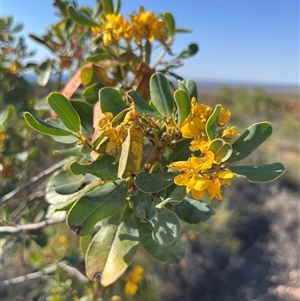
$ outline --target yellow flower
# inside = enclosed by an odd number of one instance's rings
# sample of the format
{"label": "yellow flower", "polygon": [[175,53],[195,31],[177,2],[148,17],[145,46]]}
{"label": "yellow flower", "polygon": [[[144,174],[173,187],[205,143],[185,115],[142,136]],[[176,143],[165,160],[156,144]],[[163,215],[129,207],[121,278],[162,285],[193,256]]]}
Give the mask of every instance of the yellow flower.
{"label": "yellow flower", "polygon": [[64,245],[67,241],[67,237],[64,235],[60,235],[58,238],[58,242],[60,245]]}
{"label": "yellow flower", "polygon": [[198,137],[202,134],[205,133],[205,123],[200,120],[200,119],[196,117],[197,118],[193,118],[190,120],[186,120],[182,123],[181,128],[182,136],[185,138],[193,138]]}
{"label": "yellow flower", "polygon": [[223,130],[222,133],[222,138],[226,139],[224,140],[229,140],[233,137],[235,136],[239,136],[241,134],[237,132],[236,133],[235,126],[231,126],[233,127],[229,127]]}
{"label": "yellow flower", "polygon": [[234,175],[235,174],[230,171],[226,170],[223,170],[216,173],[214,173],[213,178],[210,182],[206,189],[208,194],[210,198],[211,199],[215,198],[219,200],[223,200],[224,199],[221,193],[221,186],[223,185],[230,186],[231,184],[230,180]]}
{"label": "yellow flower", "polygon": [[126,279],[127,281],[131,281],[137,283],[141,281],[144,273],[144,271],[143,267],[142,267],[138,265],[139,266],[136,266],[132,272],[127,275]]}
{"label": "yellow flower", "polygon": [[203,195],[205,190],[209,184],[209,176],[206,175],[206,171],[211,168],[214,160],[214,153],[211,151],[206,149],[204,152],[204,156],[200,158],[198,157],[192,157],[187,161],[182,161],[174,162],[169,165],[170,168],[181,171],[181,174],[175,176],[174,181],[176,185],[181,186],[186,186],[186,192],[189,193],[191,192],[192,196],[196,199],[200,199]]}
{"label": "yellow flower", "polygon": [[104,130],[106,127],[110,125],[110,122],[113,118],[113,114],[111,112],[107,112],[105,113],[100,117],[98,121],[98,125],[100,129],[100,130]]}
{"label": "yellow flower", "polygon": [[133,295],[131,296],[135,295],[138,289],[138,287],[136,283],[129,281],[130,282],[126,282],[124,290],[124,293],[128,295]]}
{"label": "yellow flower", "polygon": [[222,108],[219,116],[218,119],[217,125],[220,127],[224,126],[228,121],[230,118],[231,114],[230,110],[226,110],[223,108]]}
{"label": "yellow flower", "polygon": [[6,132],[3,128],[1,131],[0,129],[0,146],[1,148],[4,144],[6,137]]}
{"label": "yellow flower", "polygon": [[137,283],[141,281],[144,273],[144,269],[140,266],[136,266],[133,271],[126,276],[125,280],[126,282],[124,290],[125,294],[130,295],[135,295],[138,289]]}
{"label": "yellow flower", "polygon": [[141,44],[141,40],[144,39],[151,41],[155,39],[160,40],[164,40],[167,38],[166,31],[166,23],[162,20],[158,20],[152,11],[145,12],[144,7],[141,6],[140,9],[139,14],[135,15],[131,15],[132,26],[134,39],[136,44]]}
{"label": "yellow flower", "polygon": [[107,14],[105,20],[103,17],[102,22],[102,23],[100,27],[94,27],[93,26],[92,31],[96,37],[100,35],[101,36],[102,34],[104,46],[108,46],[113,44],[117,44],[121,39],[125,39],[128,43],[132,38],[132,33],[131,26],[128,21],[124,19],[123,15],[119,14],[117,15],[111,14]]}
{"label": "yellow flower", "polygon": [[10,73],[15,74],[17,73],[18,67],[16,63],[12,63],[9,68]]}
{"label": "yellow flower", "polygon": [[137,127],[133,127],[130,129],[131,139],[131,150],[134,155],[137,156],[141,154],[143,150],[143,139],[144,135],[140,127],[138,125]]}
{"label": "yellow flower", "polygon": [[209,173],[210,170],[215,167],[216,162],[214,153],[210,150],[204,148],[202,157],[192,157],[187,161],[182,161],[174,162],[169,165],[169,168],[182,172],[174,178],[174,183],[179,186],[186,186],[186,192],[191,193],[194,199],[201,199],[206,191],[211,200],[212,199],[215,198],[220,200],[224,199],[221,193],[221,185],[231,186],[230,179],[235,175],[230,171],[226,170],[222,170],[217,172]]}
{"label": "yellow flower", "polygon": [[105,131],[109,139],[109,140],[106,147],[106,153],[109,154],[113,154],[118,146],[120,146],[122,143],[123,142],[121,138],[117,129],[113,128],[109,128]]}

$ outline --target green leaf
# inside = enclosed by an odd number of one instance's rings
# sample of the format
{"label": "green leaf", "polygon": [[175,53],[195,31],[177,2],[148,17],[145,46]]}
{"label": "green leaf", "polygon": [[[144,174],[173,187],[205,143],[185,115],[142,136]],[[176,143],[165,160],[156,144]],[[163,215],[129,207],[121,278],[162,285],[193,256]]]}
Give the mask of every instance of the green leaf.
{"label": "green leaf", "polygon": [[134,182],[138,189],[143,192],[148,193],[152,193],[159,192],[165,189],[174,183],[174,178],[177,174],[177,173],[170,172],[156,173],[149,174],[151,173],[142,172],[138,174],[137,174],[134,180]]}
{"label": "green leaf", "polygon": [[38,79],[37,77],[37,82],[40,86],[44,86],[48,83],[51,73],[52,69],[53,61],[48,59],[48,60],[42,63],[39,67],[37,71]]}
{"label": "green leaf", "polygon": [[132,90],[128,92],[127,91],[127,96],[130,100],[134,102],[136,109],[139,115],[153,117],[157,119],[163,119],[163,116],[160,114],[153,108],[136,92]]}
{"label": "green leaf", "polygon": [[184,199],[186,196],[186,188],[183,186],[179,186],[175,185],[175,187],[167,198],[155,206],[156,208],[161,209],[167,204],[169,203],[172,204],[177,204],[184,200]]}
{"label": "green leaf", "polygon": [[188,94],[191,100],[194,96],[197,100],[198,98],[197,84],[191,79],[186,79],[188,80],[183,80],[182,82],[185,87],[186,87]]}
{"label": "green leaf", "polygon": [[285,167],[280,163],[272,163],[270,164],[249,166],[251,165],[237,166],[229,167],[228,169],[234,173],[239,177],[243,177],[247,178],[250,182],[254,182],[258,183],[262,182],[270,182],[276,179],[280,176],[285,172]]}
{"label": "green leaf", "polygon": [[174,242],[179,235],[181,230],[181,225],[179,220],[176,214],[172,211],[164,208],[164,209],[160,210],[158,214],[151,220],[153,225],[153,229],[152,234],[154,241],[161,245],[168,245]]}
{"label": "green leaf", "polygon": [[75,145],[74,147],[62,149],[56,150],[53,151],[53,155],[58,155],[71,156],[80,157],[78,156],[82,155],[82,150],[83,146],[81,145]]}
{"label": "green leaf", "polygon": [[218,156],[220,159],[221,157],[221,162],[224,162],[229,159],[232,154],[233,150],[231,144],[230,144],[222,139],[220,138],[216,138],[218,139],[214,139],[210,144],[208,148],[214,152],[215,156]]}
{"label": "green leaf", "polygon": [[176,28],[176,33],[191,33],[192,31],[193,30],[182,28]]}
{"label": "green leaf", "polygon": [[174,107],[174,101],[169,82],[168,80],[163,74],[159,73],[156,73],[151,76],[150,81],[150,90],[151,100],[156,108],[157,108],[158,112],[165,117],[169,118],[172,115]]}
{"label": "green leaf", "polygon": [[98,83],[91,85],[84,90],[83,94],[86,101],[91,104],[95,104],[99,99],[99,91],[103,86],[102,84]]}
{"label": "green leaf", "polygon": [[86,254],[88,250],[88,248],[92,239],[92,235],[88,235],[80,237],[80,248],[83,256],[85,257]]}
{"label": "green leaf", "polygon": [[102,0],[102,5],[103,3],[104,10],[106,14],[114,14],[113,4],[112,0]]}
{"label": "green leaf", "polygon": [[179,263],[183,257],[185,253],[185,251],[182,245],[179,240],[180,239],[175,240],[172,244],[167,245],[163,245],[159,244],[153,239],[152,234],[153,229],[150,222],[140,222],[136,217],[136,223],[138,227],[140,238],[141,243],[148,253],[156,259],[163,262],[174,263]]}
{"label": "green leaf", "polygon": [[93,68],[89,67],[85,67],[81,69],[80,75],[81,83],[85,86],[86,86],[92,83],[94,74],[94,72]]}
{"label": "green leaf", "polygon": [[73,132],[79,133],[80,131],[81,125],[81,121],[79,115],[66,97],[60,93],[56,92],[51,92],[53,93],[50,93],[47,99],[48,103],[53,110],[62,121],[67,128]]}
{"label": "green leaf", "polygon": [[128,187],[128,183],[124,180],[116,180],[118,181],[106,183],[105,185],[97,187],[83,196],[73,205],[68,214],[67,218],[67,222],[68,226],[72,229],[77,229],[76,234],[83,236],[87,235],[91,233],[96,223],[104,218],[112,215],[117,212],[121,208],[125,201],[127,194]]}
{"label": "green leaf", "polygon": [[120,13],[121,5],[121,0],[116,0],[115,9],[114,14],[117,15]]}
{"label": "green leaf", "polygon": [[74,175],[68,170],[66,171],[61,171],[50,180],[47,186],[45,198],[47,202],[53,206],[57,210],[64,208],[71,204],[84,194],[96,187],[100,185],[100,180],[90,175],[81,177],[81,181],[80,183],[77,177],[77,191],[74,191],[75,190],[74,186],[73,188],[74,193],[70,194],[60,194],[55,191],[59,188],[60,192],[65,191],[66,193],[68,188],[70,193],[72,191],[71,187],[64,188],[63,185],[68,185],[69,181],[65,180],[69,178],[73,179]]}
{"label": "green leaf", "polygon": [[178,119],[177,123],[179,127],[184,120],[189,116],[191,109],[191,102],[190,98],[188,94],[185,90],[181,89],[175,90],[174,97],[177,107]]}
{"label": "green leaf", "polygon": [[163,159],[165,163],[164,164],[165,166],[171,163],[176,161],[187,160],[190,156],[191,153],[189,148],[191,140],[187,139],[184,139],[184,140],[176,144],[174,148],[167,148],[163,154]]}
{"label": "green leaf", "polygon": [[131,262],[137,248],[139,241],[139,234],[134,221],[127,211],[121,218],[118,214],[108,219],[106,223],[104,223],[93,239],[88,249],[85,259],[87,276],[94,281],[100,281],[103,286],[108,286],[117,280],[125,271]]}
{"label": "green leaf", "polygon": [[28,124],[30,126],[35,130],[43,134],[53,136],[68,136],[72,135],[72,132],[66,131],[59,128],[55,127],[48,123],[38,118],[33,117],[29,112],[25,112],[24,114],[24,118],[25,120]]}
{"label": "green leaf", "polygon": [[8,105],[5,109],[0,112],[0,126],[2,126],[2,127],[12,119],[15,114],[15,107],[12,105]]}
{"label": "green leaf", "polygon": [[[132,199],[132,203],[135,210],[136,215],[140,218],[141,221],[147,221],[151,220],[158,214],[159,210],[156,206],[158,204],[162,201],[162,197],[160,193],[151,194],[138,191],[137,196],[135,197],[131,197]],[[161,193],[163,194],[166,192],[164,191]]]}
{"label": "green leaf", "polygon": [[222,107],[221,105],[216,105],[214,110],[213,112],[207,121],[206,126],[206,133],[210,140],[214,140],[215,136],[216,127],[217,127],[218,118],[220,114]]}
{"label": "green leaf", "polygon": [[172,37],[174,37],[175,33],[175,20],[173,16],[170,12],[165,12],[163,16],[167,26],[168,35]]}
{"label": "green leaf", "polygon": [[115,89],[109,87],[105,87],[99,90],[99,97],[101,110],[103,113],[107,112],[111,112],[114,116],[118,115],[123,110],[128,108],[127,104],[125,102],[122,98],[120,92]]}
{"label": "green leaf", "polygon": [[79,100],[70,100],[70,102],[72,106],[75,110],[79,116],[81,123],[82,127],[89,133],[93,133],[94,128],[93,127],[93,106],[83,101]]}
{"label": "green leaf", "polygon": [[115,163],[115,158],[112,156],[102,154],[98,156],[96,160],[91,163],[87,164],[80,164],[76,162],[71,163],[69,167],[72,173],[76,175],[85,174],[89,173],[100,178],[104,180],[111,180],[116,179],[118,166]]}
{"label": "green leaf", "polygon": [[63,195],[69,195],[75,193],[81,189],[85,186],[86,186],[86,179],[84,175],[73,175],[66,171],[63,171],[54,176],[52,180],[52,186],[56,193]]}
{"label": "green leaf", "polygon": [[[181,52],[181,53],[170,61],[169,64],[171,64],[182,59],[190,58],[191,57],[195,55],[198,51],[198,45],[194,43],[193,43],[189,45]],[[179,32],[177,28],[176,31],[177,32]]]}
{"label": "green leaf", "polygon": [[[58,142],[67,144],[72,143],[74,143],[79,140],[74,136],[72,135],[68,135],[70,136],[52,136],[53,139]],[[46,120],[46,122],[55,127],[60,129],[68,131],[68,129],[64,124],[61,119],[57,118],[50,118]]]}
{"label": "green leaf", "polygon": [[97,53],[99,54],[95,54],[87,57],[85,60],[87,62],[99,63],[99,62],[109,58],[111,56],[107,53]]}
{"label": "green leaf", "polygon": [[176,215],[181,219],[191,224],[196,224],[200,222],[201,221],[205,221],[209,219],[214,212],[210,206],[206,203],[202,201],[192,199],[187,197],[183,201],[176,205],[170,205],[169,203],[168,207],[173,210]]}
{"label": "green leaf", "polygon": [[268,122],[259,122],[261,123],[256,123],[250,126],[232,145],[233,149],[233,153],[226,163],[239,161],[245,158],[249,155],[265,141],[271,136],[272,132],[272,125]]}
{"label": "green leaf", "polygon": [[73,6],[68,6],[68,12],[71,18],[72,19],[77,23],[83,26],[89,27],[93,27],[101,25],[96,22],[89,16],[83,11],[80,10],[76,10]]}

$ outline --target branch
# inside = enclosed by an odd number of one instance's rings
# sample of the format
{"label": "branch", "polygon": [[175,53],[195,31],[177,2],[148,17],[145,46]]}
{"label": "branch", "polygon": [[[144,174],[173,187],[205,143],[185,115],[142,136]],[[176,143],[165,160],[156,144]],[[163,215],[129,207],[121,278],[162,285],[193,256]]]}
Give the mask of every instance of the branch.
{"label": "branch", "polygon": [[9,193],[4,196],[1,198],[0,199],[0,204],[4,203],[5,202],[15,196],[15,195],[34,183],[44,177],[50,174],[63,166],[69,159],[67,158],[55,164],[49,168],[43,171],[37,175],[33,177],[28,181],[17,187]]}
{"label": "branch", "polygon": [[62,269],[70,275],[73,276],[83,283],[86,283],[90,280],[85,276],[80,272],[80,271],[75,268],[68,265],[67,266],[67,261],[63,261],[59,263],[51,266],[40,271],[28,274],[11,279],[5,280],[0,283],[0,287],[8,286],[8,285],[20,283],[25,281],[34,279],[39,278],[44,275],[50,274],[54,272],[58,269],[60,268]]}
{"label": "branch", "polygon": [[45,220],[41,222],[37,223],[28,224],[15,226],[1,226],[0,229],[0,233],[9,233],[13,234],[25,231],[34,230],[45,227],[45,226],[54,224],[62,222],[66,218],[60,218],[62,219],[52,220]]}

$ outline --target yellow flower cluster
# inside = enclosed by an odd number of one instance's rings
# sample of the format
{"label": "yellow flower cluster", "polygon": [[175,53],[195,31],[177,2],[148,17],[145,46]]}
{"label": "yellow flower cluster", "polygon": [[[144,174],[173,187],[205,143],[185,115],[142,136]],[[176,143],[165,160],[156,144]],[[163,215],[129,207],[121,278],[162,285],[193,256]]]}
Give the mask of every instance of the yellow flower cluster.
{"label": "yellow flower cluster", "polygon": [[140,6],[140,10],[138,14],[133,14],[130,16],[131,22],[124,19],[123,15],[119,14],[118,15],[110,14],[107,15],[102,19],[101,26],[92,28],[95,37],[102,37],[105,46],[116,44],[122,39],[123,39],[128,43],[133,40],[137,45],[141,44],[143,40],[153,41],[154,39],[161,40],[165,40],[167,36],[166,31],[166,25],[164,21],[157,18],[152,11],[145,12],[144,8]]}
{"label": "yellow flower cluster", "polygon": [[121,148],[128,134],[129,129],[131,141],[130,144],[130,148],[133,154],[137,156],[142,152],[143,148],[143,138],[144,136],[143,131],[139,123],[138,114],[133,111],[129,111],[126,115],[122,123],[121,123],[115,127],[112,125],[113,114],[109,112],[104,113],[98,121],[99,129],[104,131],[108,139],[105,152],[111,155],[117,155]]}
{"label": "yellow flower cluster", "polygon": [[125,280],[126,282],[124,290],[125,294],[130,295],[135,295],[138,289],[138,287],[137,283],[141,281],[144,273],[144,269],[140,266],[136,266],[133,271],[126,276]]}
{"label": "yellow flower cluster", "polygon": [[[221,187],[223,185],[230,186],[230,180],[234,175],[234,173],[223,169],[221,158],[215,155],[213,151],[208,148],[211,142],[206,133],[206,124],[214,109],[206,105],[197,103],[195,98],[193,98],[191,112],[185,121],[180,126],[182,137],[193,139],[190,144],[190,148],[192,152],[198,151],[202,152],[200,157],[192,156],[186,161],[181,161],[170,163],[169,168],[180,171],[181,173],[175,177],[174,181],[177,186],[186,186],[186,192],[192,194],[193,198],[197,199],[201,199],[206,191],[210,199],[216,198],[217,199],[222,200]],[[228,141],[234,136],[238,135],[233,126],[229,128],[219,130],[219,135],[224,141]],[[221,112],[218,118],[217,125],[220,127],[224,126],[228,121],[231,115],[230,111],[222,108]]]}

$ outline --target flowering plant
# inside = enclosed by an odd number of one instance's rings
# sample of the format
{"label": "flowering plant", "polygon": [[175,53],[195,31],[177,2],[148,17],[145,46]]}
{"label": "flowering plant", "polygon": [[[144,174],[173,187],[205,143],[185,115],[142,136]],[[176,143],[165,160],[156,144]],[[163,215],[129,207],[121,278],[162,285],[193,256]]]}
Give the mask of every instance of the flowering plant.
{"label": "flowering plant", "polygon": [[[170,12],[156,16],[142,7],[138,13],[130,15],[129,22],[119,12],[119,7],[114,8],[111,1],[99,1],[99,6],[92,18],[88,11],[71,6],[66,7],[69,15],[68,24],[76,23],[89,29],[94,47],[85,59],[86,63],[61,93],[53,92],[48,96],[47,101],[55,116],[44,121],[26,112],[24,118],[32,128],[63,143],[77,143],[76,147],[57,152],[69,156],[70,160],[65,169],[54,176],[48,184],[47,200],[56,211],[66,212],[66,224],[79,236],[82,250],[85,260],[87,277],[108,287],[127,270],[139,243],[155,258],[163,262],[177,263],[184,255],[184,249],[179,238],[181,228],[180,219],[192,224],[209,219],[213,212],[209,202],[213,199],[223,200],[222,188],[230,185],[233,177],[244,177],[253,182],[266,182],[274,180],[285,171],[281,163],[249,166],[232,164],[247,157],[272,134],[272,128],[270,122],[261,122],[252,125],[242,133],[227,125],[231,112],[220,105],[213,107],[199,103],[196,83],[190,79],[184,80],[174,73],[184,59],[194,55],[199,48],[193,43],[175,57],[170,48],[177,33],[188,30],[175,28],[175,20]],[[157,46],[162,46],[162,52],[155,63],[151,65],[152,50]],[[167,63],[162,60],[166,53],[174,56]],[[177,87],[170,81],[169,76],[177,78]],[[75,97],[69,86],[74,86],[77,82]]]}

